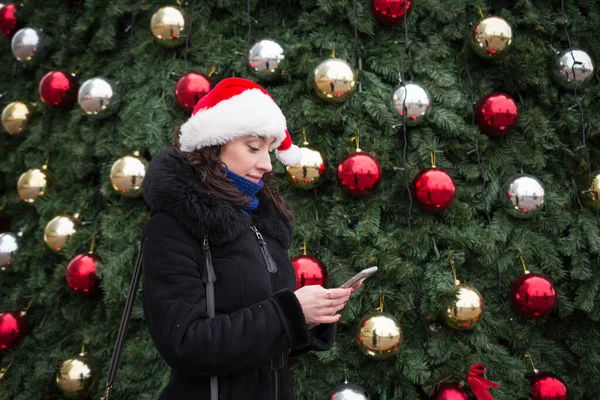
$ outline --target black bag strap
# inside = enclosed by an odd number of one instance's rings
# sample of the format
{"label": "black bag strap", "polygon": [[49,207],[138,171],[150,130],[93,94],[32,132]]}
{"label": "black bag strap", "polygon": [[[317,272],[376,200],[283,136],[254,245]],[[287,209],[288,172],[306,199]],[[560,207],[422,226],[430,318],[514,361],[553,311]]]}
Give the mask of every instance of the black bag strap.
{"label": "black bag strap", "polygon": [[129,323],[141,273],[142,263],[142,254],[143,242],[137,256],[127,298],[118,333],[114,349],[109,368],[106,386],[104,395],[99,399],[104,400],[109,400],[109,394],[114,383],[121,356],[122,352],[122,348],[125,340],[125,336]]}
{"label": "black bag strap", "polygon": [[[139,251],[136,260],[126,302],[119,329],[109,368],[104,394],[99,400],[109,400],[109,395],[115,380],[129,323],[140,279],[142,267],[142,256],[143,242]],[[203,250],[205,258],[206,270],[206,281],[203,275],[206,286],[207,306],[207,311],[209,318],[213,318],[215,314],[214,283],[216,279],[209,246],[208,237],[205,237],[203,243]],[[211,400],[218,400],[218,381],[217,377],[210,377],[211,395]]]}

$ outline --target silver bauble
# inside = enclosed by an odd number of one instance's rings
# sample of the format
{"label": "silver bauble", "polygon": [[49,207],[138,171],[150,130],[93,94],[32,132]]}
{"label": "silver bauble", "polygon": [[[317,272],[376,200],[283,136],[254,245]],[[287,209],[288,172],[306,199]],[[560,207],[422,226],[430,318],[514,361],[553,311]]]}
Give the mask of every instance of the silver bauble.
{"label": "silver bauble", "polygon": [[411,82],[407,82],[398,86],[394,91],[392,97],[393,105],[400,117],[403,118],[406,116],[406,126],[415,126],[421,124],[430,110],[431,104],[430,98],[427,91],[419,84]]}
{"label": "silver bauble", "polygon": [[17,60],[28,66],[37,64],[42,59],[46,53],[45,37],[43,33],[37,29],[31,28],[23,28],[16,32],[11,41],[11,47],[13,54]]}
{"label": "silver bauble", "polygon": [[553,72],[556,80],[563,88],[572,89],[577,85],[578,87],[588,82],[592,79],[594,71],[594,65],[592,59],[585,51],[576,49],[570,50],[568,49],[558,53],[554,61]]}
{"label": "silver bauble", "polygon": [[249,66],[257,77],[262,80],[274,80],[280,78],[282,74],[282,64],[285,59],[284,50],[277,42],[265,39],[254,44],[249,51],[248,60]]}
{"label": "silver bauble", "polygon": [[84,82],[80,88],[78,94],[78,104],[88,116],[99,118],[104,118],[109,116],[115,112],[119,106],[119,96],[116,89],[116,86],[109,81],[103,78],[95,77]]}
{"label": "silver bauble", "polygon": [[370,399],[369,395],[363,388],[358,385],[345,382],[344,384],[338,385],[328,397],[328,399],[333,400],[366,400]]}
{"label": "silver bauble", "polygon": [[501,203],[505,211],[512,216],[523,219],[529,218],[539,213],[543,206],[545,199],[545,191],[543,183],[539,179],[534,176],[526,174],[516,174],[509,178],[504,184],[501,189],[500,196]]}
{"label": "silver bauble", "polygon": [[13,233],[9,232],[4,233],[0,234],[0,270],[5,270],[12,262],[13,257],[19,248],[17,236]]}

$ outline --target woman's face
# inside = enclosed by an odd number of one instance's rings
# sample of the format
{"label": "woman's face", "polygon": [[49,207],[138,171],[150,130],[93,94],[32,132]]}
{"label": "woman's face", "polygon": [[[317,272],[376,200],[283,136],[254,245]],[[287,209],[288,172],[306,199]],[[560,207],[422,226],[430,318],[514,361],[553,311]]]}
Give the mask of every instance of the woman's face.
{"label": "woman's face", "polygon": [[248,136],[230,141],[221,147],[220,156],[221,161],[226,165],[229,170],[257,184],[264,174],[272,171],[271,158],[269,152],[277,138],[274,137],[258,137]]}

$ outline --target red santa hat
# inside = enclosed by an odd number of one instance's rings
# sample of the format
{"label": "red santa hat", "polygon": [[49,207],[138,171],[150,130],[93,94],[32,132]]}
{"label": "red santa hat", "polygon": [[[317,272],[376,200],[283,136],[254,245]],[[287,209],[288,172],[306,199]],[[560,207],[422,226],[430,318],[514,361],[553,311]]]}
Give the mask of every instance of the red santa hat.
{"label": "red santa hat", "polygon": [[282,112],[266,90],[254,82],[241,78],[226,78],[216,85],[212,90],[199,100],[194,109],[191,116],[180,128],[180,150],[188,152],[208,146],[221,145],[237,138],[248,136],[269,137],[275,137],[276,157],[286,165],[297,165],[301,158],[301,151],[293,142],[286,127],[286,120]]}

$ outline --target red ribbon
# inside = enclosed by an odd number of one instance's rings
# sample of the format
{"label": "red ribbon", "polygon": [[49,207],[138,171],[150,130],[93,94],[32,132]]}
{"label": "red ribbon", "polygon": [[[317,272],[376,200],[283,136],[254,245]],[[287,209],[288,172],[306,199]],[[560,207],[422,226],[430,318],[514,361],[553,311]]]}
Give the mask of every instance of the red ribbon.
{"label": "red ribbon", "polygon": [[471,390],[474,394],[477,400],[494,400],[492,396],[488,391],[489,388],[494,388],[500,386],[500,384],[495,382],[490,381],[482,377],[486,370],[485,366],[482,364],[473,364],[470,369],[469,373],[467,375],[467,379],[469,383]]}

